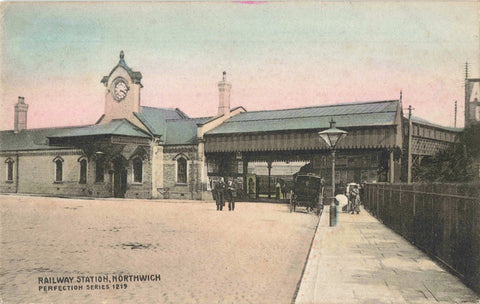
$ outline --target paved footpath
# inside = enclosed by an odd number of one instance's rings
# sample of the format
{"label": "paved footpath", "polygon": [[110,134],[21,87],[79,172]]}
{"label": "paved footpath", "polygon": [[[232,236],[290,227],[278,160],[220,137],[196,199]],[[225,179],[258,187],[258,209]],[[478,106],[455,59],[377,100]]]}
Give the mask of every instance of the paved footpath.
{"label": "paved footpath", "polygon": [[457,278],[444,270],[418,249],[384,225],[364,210],[358,216],[340,212],[338,218],[339,224],[335,227],[329,227],[329,210],[328,206],[325,210],[316,233],[295,303],[341,304],[360,303],[364,304],[397,303],[480,303],[479,297]]}

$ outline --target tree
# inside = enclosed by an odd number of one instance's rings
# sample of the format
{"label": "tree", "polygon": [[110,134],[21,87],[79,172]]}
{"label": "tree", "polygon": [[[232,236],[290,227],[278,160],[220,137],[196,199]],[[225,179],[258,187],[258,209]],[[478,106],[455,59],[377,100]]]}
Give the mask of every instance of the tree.
{"label": "tree", "polygon": [[422,182],[470,182],[479,178],[478,174],[478,166],[480,162],[480,126],[476,125],[468,128],[458,135],[457,141],[448,148],[439,152],[432,157],[423,161],[417,173],[416,180]]}

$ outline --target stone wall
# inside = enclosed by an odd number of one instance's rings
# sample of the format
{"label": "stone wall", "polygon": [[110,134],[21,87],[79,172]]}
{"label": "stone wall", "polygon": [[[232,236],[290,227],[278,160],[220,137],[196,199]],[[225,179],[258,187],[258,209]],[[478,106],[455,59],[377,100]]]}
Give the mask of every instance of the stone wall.
{"label": "stone wall", "polygon": [[127,175],[127,187],[125,195],[126,198],[138,198],[147,199],[152,198],[152,163],[150,153],[147,153],[143,159],[143,170],[142,183],[135,183],[133,173],[133,159],[128,160]]}
{"label": "stone wall", "polygon": [[[52,196],[72,196],[95,197],[113,197],[113,180],[114,176],[112,168],[108,165],[105,167],[104,182],[95,182],[95,161],[92,159],[88,159],[87,166],[87,180],[85,184],[80,184],[80,163],[79,161],[82,156],[82,152],[78,150],[59,150],[53,151],[19,152],[17,159],[17,153],[4,153],[0,155],[0,189],[0,193],[15,193],[34,194]],[[142,183],[133,183],[133,160],[128,160],[127,173],[127,186],[125,197],[130,198],[151,198],[151,185],[152,169],[151,162],[147,154],[143,161],[143,174]],[[62,163],[63,178],[61,182],[55,181],[55,172],[56,166],[54,160],[57,156],[64,160]],[[7,165],[6,160],[9,158],[14,161],[14,168],[13,181],[7,181]],[[18,190],[17,187],[17,164],[18,166]]]}
{"label": "stone wall", "polygon": [[[202,183],[201,178],[201,170],[204,165],[203,159],[199,159],[197,146],[189,145],[191,146],[182,146],[164,147],[164,156],[163,160],[164,166],[164,176],[163,181],[164,189],[168,189],[168,194],[165,195],[165,198],[176,199],[191,199],[198,200],[202,199],[202,193],[206,188],[206,184]],[[187,183],[179,183],[177,180],[177,159],[180,157],[184,157],[187,161]]]}
{"label": "stone wall", "polygon": [[[19,152],[18,156],[14,153],[5,153],[0,156],[0,170],[4,172],[0,176],[0,192],[5,193],[15,193],[34,194],[58,196],[87,196],[106,197],[111,196],[111,187],[107,179],[105,184],[80,184],[80,165],[79,160],[82,155],[80,150],[58,150],[56,151]],[[56,166],[54,160],[57,156],[63,160],[62,167],[63,176],[62,181],[55,181]],[[5,162],[9,157],[15,161],[14,166],[13,182],[7,182],[7,165]],[[94,180],[94,169],[89,161],[87,168],[87,182]]]}

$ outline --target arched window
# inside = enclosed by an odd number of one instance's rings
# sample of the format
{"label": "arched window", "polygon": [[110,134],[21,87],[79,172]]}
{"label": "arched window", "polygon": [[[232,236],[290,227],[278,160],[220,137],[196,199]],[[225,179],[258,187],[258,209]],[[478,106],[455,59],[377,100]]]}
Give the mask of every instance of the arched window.
{"label": "arched window", "polygon": [[62,182],[63,180],[63,164],[64,160],[59,156],[56,156],[53,161],[55,165],[55,182]]}
{"label": "arched window", "polygon": [[187,162],[186,158],[182,157],[181,157],[177,159],[177,183],[187,183]]}
{"label": "arched window", "polygon": [[104,159],[102,158],[97,158],[95,162],[95,182],[104,182],[105,164]]}
{"label": "arched window", "polygon": [[134,182],[137,183],[142,183],[143,172],[143,168],[142,159],[139,157],[137,157],[133,159],[133,168]]}
{"label": "arched window", "polygon": [[9,158],[4,162],[7,164],[6,169],[6,181],[9,182],[13,182],[13,178],[14,178],[13,174],[14,170],[14,160],[10,158]]}
{"label": "arched window", "polygon": [[79,183],[82,184],[86,184],[87,180],[87,161],[85,158],[81,158],[79,161],[80,165],[80,176]]}

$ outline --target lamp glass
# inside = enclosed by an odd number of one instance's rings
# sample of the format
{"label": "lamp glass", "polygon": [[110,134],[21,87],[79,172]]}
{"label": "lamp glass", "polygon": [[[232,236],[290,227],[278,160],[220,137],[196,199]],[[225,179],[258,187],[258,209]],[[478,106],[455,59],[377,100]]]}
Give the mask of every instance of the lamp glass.
{"label": "lamp glass", "polygon": [[318,134],[327,144],[330,148],[334,149],[339,141],[347,134],[347,132],[339,129],[334,128],[330,128],[332,129],[325,130],[318,133]]}

